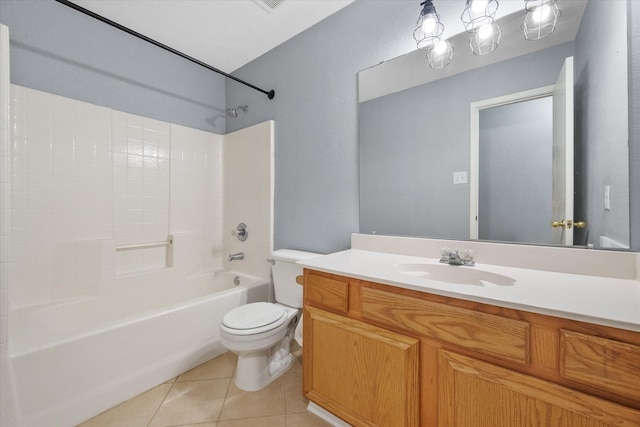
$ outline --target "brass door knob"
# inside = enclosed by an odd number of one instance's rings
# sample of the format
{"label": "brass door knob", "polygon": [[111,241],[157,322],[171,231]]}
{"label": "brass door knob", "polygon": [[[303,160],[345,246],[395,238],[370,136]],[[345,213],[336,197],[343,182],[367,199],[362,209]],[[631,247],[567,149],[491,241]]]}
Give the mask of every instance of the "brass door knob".
{"label": "brass door knob", "polygon": [[570,229],[573,227],[582,229],[586,227],[586,223],[582,221],[573,222],[572,220],[564,220],[560,221],[553,221],[551,225],[552,225],[553,228],[557,228]]}

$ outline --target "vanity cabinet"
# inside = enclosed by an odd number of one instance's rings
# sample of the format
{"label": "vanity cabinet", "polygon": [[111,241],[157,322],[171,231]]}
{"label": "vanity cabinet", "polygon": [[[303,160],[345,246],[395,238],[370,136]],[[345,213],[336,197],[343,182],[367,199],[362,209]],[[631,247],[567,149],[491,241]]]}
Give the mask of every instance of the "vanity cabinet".
{"label": "vanity cabinet", "polygon": [[355,426],[524,427],[528,426],[573,427],[640,426],[640,333],[405,289],[306,269],[304,275],[304,305],[303,392],[307,398]]}
{"label": "vanity cabinet", "polygon": [[346,316],[349,312],[349,279],[328,276],[317,273],[305,277],[305,302],[303,329],[303,369],[304,375],[303,386],[305,396],[353,425],[372,426],[419,426],[419,420],[419,358],[419,343],[417,339]]}

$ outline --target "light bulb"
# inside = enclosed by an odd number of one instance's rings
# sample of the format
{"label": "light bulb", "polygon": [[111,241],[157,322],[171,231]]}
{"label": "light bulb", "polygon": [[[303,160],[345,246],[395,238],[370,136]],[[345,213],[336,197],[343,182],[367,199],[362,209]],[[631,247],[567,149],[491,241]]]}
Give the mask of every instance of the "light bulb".
{"label": "light bulb", "polygon": [[425,16],[422,24],[422,28],[425,33],[428,34],[432,33],[435,29],[437,24],[437,19],[436,21],[435,17],[431,14]]}
{"label": "light bulb", "polygon": [[481,40],[485,40],[491,37],[493,33],[493,26],[490,24],[485,24],[479,29],[478,34],[478,38]]}
{"label": "light bulb", "polygon": [[477,14],[483,12],[486,8],[489,1],[487,0],[473,0],[471,3],[471,8],[472,12]]}
{"label": "light bulb", "polygon": [[546,21],[548,19],[551,12],[551,8],[547,5],[544,5],[537,8],[533,11],[531,12],[533,21],[537,23]]}
{"label": "light bulb", "polygon": [[436,54],[440,55],[446,52],[447,50],[448,44],[445,40],[441,40],[435,45],[433,49]]}

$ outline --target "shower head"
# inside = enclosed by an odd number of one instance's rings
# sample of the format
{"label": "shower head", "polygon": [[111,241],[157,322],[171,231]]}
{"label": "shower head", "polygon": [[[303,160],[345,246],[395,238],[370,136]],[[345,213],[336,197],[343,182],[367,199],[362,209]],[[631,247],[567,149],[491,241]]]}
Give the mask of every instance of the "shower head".
{"label": "shower head", "polygon": [[228,116],[234,118],[236,118],[238,115],[238,110],[242,110],[245,113],[249,112],[248,111],[248,106],[244,105],[246,106],[239,106],[231,108],[228,108],[226,111]]}

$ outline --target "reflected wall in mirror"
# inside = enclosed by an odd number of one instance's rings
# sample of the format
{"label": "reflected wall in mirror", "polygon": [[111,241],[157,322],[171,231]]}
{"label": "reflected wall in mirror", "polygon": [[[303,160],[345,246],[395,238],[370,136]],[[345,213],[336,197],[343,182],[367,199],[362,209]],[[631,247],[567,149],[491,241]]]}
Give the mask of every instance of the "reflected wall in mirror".
{"label": "reflected wall in mirror", "polygon": [[553,135],[553,101],[550,95],[539,98],[484,108],[479,111],[478,171],[470,173],[470,183],[478,176],[477,209],[472,204],[470,221],[471,237],[483,240],[525,242],[541,244],[552,244],[551,226],[552,220],[552,157]]}
{"label": "reflected wall in mirror", "polygon": [[[474,59],[481,61],[463,71],[452,68],[441,73],[442,78],[429,77],[430,82],[375,94],[385,83],[376,82],[378,67],[385,82],[394,78],[387,71],[395,66],[396,71],[417,64],[405,56],[397,59],[401,64],[392,64],[395,59],[360,73],[359,138],[360,170],[360,233],[371,233],[457,239],[469,239],[470,182],[454,183],[454,173],[470,171],[470,105],[474,102],[554,84],[566,57],[575,56],[575,219],[587,222],[587,228],[574,232],[574,243],[580,245],[592,244],[599,248],[628,246],[629,242],[627,53],[626,38],[626,2],[573,2],[559,1],[563,14],[578,13],[577,29],[570,40],[534,51],[517,26],[519,34],[506,32],[509,25],[503,25],[503,39],[522,37],[528,53],[521,54],[516,47],[510,47],[516,56],[496,62],[491,56],[458,60],[461,65],[468,64]],[[604,209],[604,187],[609,186],[611,201],[609,209]],[[416,72],[404,70],[393,84],[399,88],[406,76]],[[450,67],[456,67],[456,59],[467,46],[459,44]],[[421,64],[421,73],[439,73],[429,69],[425,59]],[[520,242],[544,244],[540,239],[516,238]],[[577,12],[564,6],[581,3]]]}

